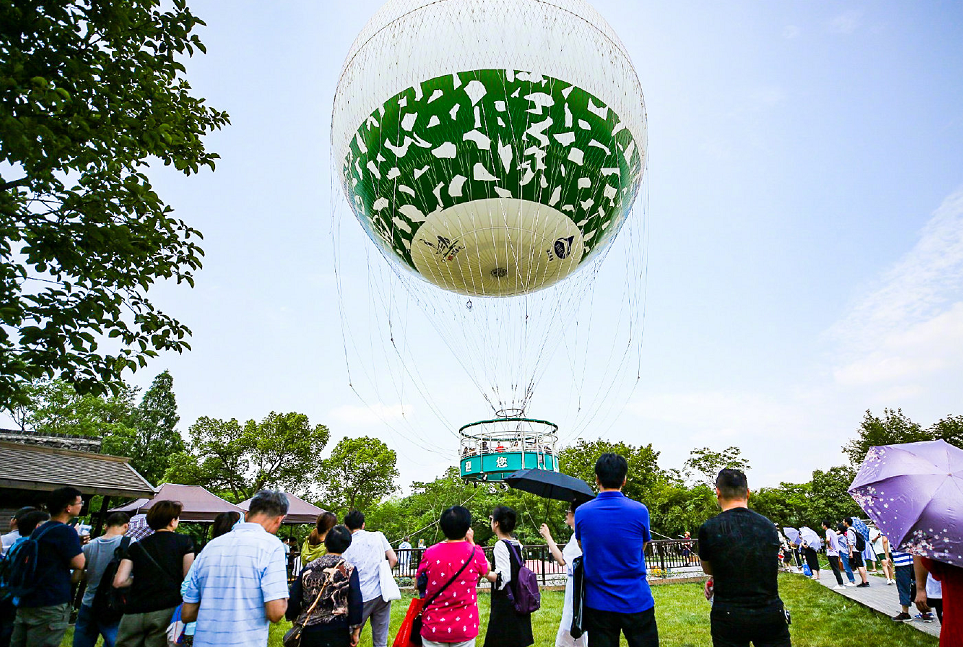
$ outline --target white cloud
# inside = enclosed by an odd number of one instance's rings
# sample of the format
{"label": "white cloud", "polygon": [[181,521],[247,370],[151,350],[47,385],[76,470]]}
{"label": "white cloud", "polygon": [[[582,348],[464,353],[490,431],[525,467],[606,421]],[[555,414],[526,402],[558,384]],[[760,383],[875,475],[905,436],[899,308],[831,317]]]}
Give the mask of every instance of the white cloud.
{"label": "white cloud", "polygon": [[797,38],[800,33],[800,28],[794,25],[787,25],[783,30],[782,34],[783,38],[791,40]]}
{"label": "white cloud", "polygon": [[859,26],[862,18],[862,12],[855,10],[849,10],[838,15],[833,18],[830,23],[830,28],[833,32],[845,34],[853,33]]}
{"label": "white cloud", "polygon": [[377,403],[370,406],[343,405],[330,411],[329,416],[342,423],[354,426],[362,426],[396,421],[411,415],[412,407],[407,404],[386,405],[381,403]]}
{"label": "white cloud", "polygon": [[838,342],[840,350],[834,377],[842,385],[876,384],[915,379],[953,367],[963,367],[963,190],[945,199],[921,232],[917,244],[882,276],[879,286],[857,302],[845,317],[828,332]]}

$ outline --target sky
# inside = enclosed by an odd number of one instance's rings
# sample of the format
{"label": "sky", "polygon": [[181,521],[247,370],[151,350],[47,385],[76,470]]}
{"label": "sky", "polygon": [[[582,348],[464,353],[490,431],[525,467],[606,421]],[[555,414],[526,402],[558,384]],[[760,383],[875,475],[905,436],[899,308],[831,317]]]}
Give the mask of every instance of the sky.
{"label": "sky", "polygon": [[[812,471],[845,463],[839,448],[855,433],[865,412],[898,407],[923,426],[963,409],[963,4],[950,2],[680,2],[596,0],[593,4],[616,30],[632,58],[642,85],[648,117],[646,293],[640,379],[604,427],[585,426],[580,437],[654,445],[663,468],[681,467],[692,448],[739,446],[751,465],[750,488],[809,480]],[[164,284],[151,292],[158,305],[193,329],[192,352],[158,357],[130,380],[145,388],[165,368],[173,374],[183,432],[200,416],[259,420],[272,411],[298,411],[331,428],[333,445],[342,436],[376,436],[397,451],[401,485],[438,476],[457,459],[454,435],[425,404],[390,390],[360,398],[348,383],[330,225],[341,193],[333,193],[329,144],[332,101],[345,54],[380,2],[222,2],[191,0],[190,7],[208,24],[199,33],[209,52],[185,62],[194,93],[231,115],[232,125],[207,137],[206,145],[221,156],[216,169],[186,178],[162,167],[150,171],[157,190],[181,218],[204,233],[205,261],[195,289]],[[459,425],[485,416],[477,395],[450,374],[427,385],[447,421]],[[369,253],[357,222],[345,224],[340,250],[347,255]],[[412,343],[431,347],[432,333],[412,314]],[[547,394],[532,415],[552,419],[558,404]],[[342,297],[349,302],[367,299],[363,282]],[[424,361],[449,362],[446,348]]]}

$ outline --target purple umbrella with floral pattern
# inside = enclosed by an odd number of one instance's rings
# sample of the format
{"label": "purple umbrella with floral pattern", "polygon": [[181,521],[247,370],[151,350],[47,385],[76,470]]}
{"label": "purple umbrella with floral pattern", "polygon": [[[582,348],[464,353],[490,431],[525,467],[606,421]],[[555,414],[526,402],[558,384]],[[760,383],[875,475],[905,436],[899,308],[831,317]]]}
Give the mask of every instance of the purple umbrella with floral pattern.
{"label": "purple umbrella with floral pattern", "polygon": [[892,545],[908,552],[963,567],[963,450],[940,440],[895,445],[877,446],[870,448],[849,491],[855,500],[889,539]]}

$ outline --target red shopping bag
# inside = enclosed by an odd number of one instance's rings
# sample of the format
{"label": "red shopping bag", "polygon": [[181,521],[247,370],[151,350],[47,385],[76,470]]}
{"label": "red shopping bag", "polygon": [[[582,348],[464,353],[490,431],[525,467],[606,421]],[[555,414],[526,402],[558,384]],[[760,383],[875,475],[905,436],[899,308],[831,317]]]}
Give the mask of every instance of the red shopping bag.
{"label": "red shopping bag", "polygon": [[420,647],[422,643],[421,629],[422,625],[422,620],[421,616],[423,611],[424,599],[420,598],[412,598],[404,620],[401,625],[393,643],[393,647]]}

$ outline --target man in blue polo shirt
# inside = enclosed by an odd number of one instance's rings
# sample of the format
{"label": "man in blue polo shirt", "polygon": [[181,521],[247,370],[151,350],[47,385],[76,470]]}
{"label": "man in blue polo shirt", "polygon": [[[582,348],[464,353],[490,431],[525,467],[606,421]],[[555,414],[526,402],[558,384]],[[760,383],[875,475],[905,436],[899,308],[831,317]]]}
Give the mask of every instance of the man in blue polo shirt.
{"label": "man in blue polo shirt", "polygon": [[606,453],[599,458],[595,466],[596,479],[600,492],[596,498],[580,506],[575,513],[575,535],[582,548],[585,583],[585,615],[590,647],[618,647],[620,633],[624,633],[629,647],[658,647],[659,641],[653,599],[647,580],[644,553],[645,544],[651,539],[649,513],[643,504],[627,498],[620,492],[625,483],[628,469],[626,459],[618,454]]}

